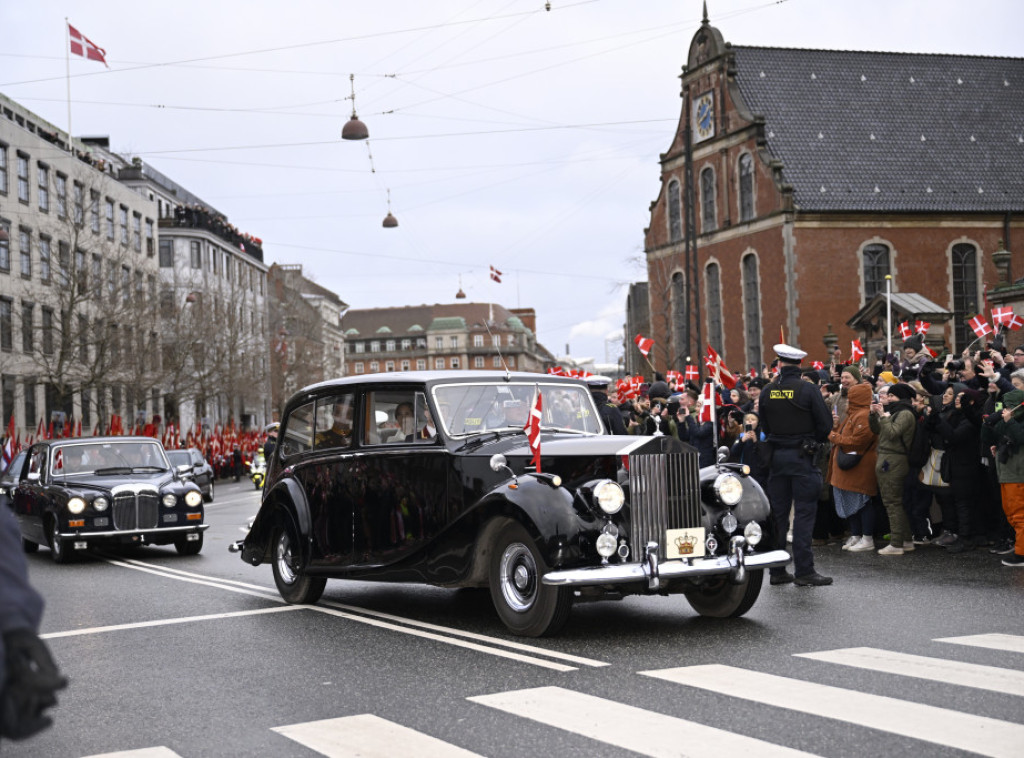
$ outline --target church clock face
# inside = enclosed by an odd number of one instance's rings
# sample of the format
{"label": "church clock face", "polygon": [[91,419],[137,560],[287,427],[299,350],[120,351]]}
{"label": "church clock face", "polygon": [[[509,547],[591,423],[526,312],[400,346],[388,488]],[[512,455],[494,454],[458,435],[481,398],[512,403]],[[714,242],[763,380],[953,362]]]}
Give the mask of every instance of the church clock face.
{"label": "church clock face", "polygon": [[713,92],[708,92],[699,96],[694,102],[692,118],[694,137],[695,142],[705,141],[715,135],[715,125]]}

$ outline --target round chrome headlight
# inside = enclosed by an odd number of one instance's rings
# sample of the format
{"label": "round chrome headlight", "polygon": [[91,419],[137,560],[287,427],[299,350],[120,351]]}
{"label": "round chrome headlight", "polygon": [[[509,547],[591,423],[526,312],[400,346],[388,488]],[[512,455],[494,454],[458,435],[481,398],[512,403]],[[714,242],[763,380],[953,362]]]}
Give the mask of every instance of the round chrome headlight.
{"label": "round chrome headlight", "polygon": [[196,507],[202,503],[202,496],[200,492],[196,491],[191,491],[185,494],[185,503],[190,507]]}
{"label": "round chrome headlight", "polygon": [[72,514],[80,514],[85,510],[86,506],[85,500],[79,497],[73,497],[68,500],[67,507]]}
{"label": "round chrome headlight", "polygon": [[93,505],[94,509],[101,512],[106,510],[109,505],[109,501],[104,497],[100,496],[93,500]]}
{"label": "round chrome headlight", "polygon": [[617,546],[617,539],[608,533],[601,533],[596,540],[596,548],[599,555],[603,558],[607,558],[611,556],[615,553]]}
{"label": "round chrome headlight", "polygon": [[735,532],[738,527],[738,521],[735,515],[728,511],[721,519],[720,523],[723,530],[728,534]]}
{"label": "round chrome headlight", "polygon": [[596,501],[603,512],[609,515],[617,513],[621,510],[624,504],[624,493],[621,487],[617,483],[610,480],[603,480],[594,487],[593,493]]}
{"label": "round chrome headlight", "polygon": [[763,534],[761,527],[757,522],[751,520],[744,528],[744,536],[748,544],[752,546],[756,546],[761,541]]}
{"label": "round chrome headlight", "polygon": [[162,502],[165,507],[174,507],[177,503],[177,497],[172,494],[165,494],[162,498]]}
{"label": "round chrome headlight", "polygon": [[743,486],[741,481],[735,476],[731,474],[721,474],[716,479],[714,485],[714,489],[716,496],[721,503],[730,506],[734,505],[741,500],[743,493]]}

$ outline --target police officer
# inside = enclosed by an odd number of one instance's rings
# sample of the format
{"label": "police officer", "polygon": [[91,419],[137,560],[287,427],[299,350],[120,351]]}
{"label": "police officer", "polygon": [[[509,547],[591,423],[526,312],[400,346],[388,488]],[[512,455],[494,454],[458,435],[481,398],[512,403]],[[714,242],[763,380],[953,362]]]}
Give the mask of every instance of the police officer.
{"label": "police officer", "polygon": [[604,376],[597,375],[586,378],[587,384],[599,412],[600,417],[604,427],[610,434],[624,435],[628,434],[620,412],[617,407],[609,401],[607,389],[611,380]]}
{"label": "police officer", "polygon": [[44,642],[36,635],[43,610],[43,599],[29,586],[19,527],[10,509],[3,506],[0,510],[0,736],[18,740],[26,738],[48,727],[52,722],[44,711],[57,703],[55,693],[66,685]]}
{"label": "police officer", "polygon": [[765,387],[760,396],[759,404],[762,428],[772,451],[768,488],[775,530],[776,544],[782,547],[788,529],[790,508],[794,509],[792,550],[795,576],[781,567],[770,569],[770,581],[772,585],[794,582],[801,586],[820,586],[832,584],[832,578],[820,575],[815,571],[811,546],[818,499],[822,481],[816,458],[818,451],[834,426],[832,417],[817,387],[801,379],[800,361],[807,356],[805,352],[784,343],[773,346],[779,360],[780,369],[777,378]]}

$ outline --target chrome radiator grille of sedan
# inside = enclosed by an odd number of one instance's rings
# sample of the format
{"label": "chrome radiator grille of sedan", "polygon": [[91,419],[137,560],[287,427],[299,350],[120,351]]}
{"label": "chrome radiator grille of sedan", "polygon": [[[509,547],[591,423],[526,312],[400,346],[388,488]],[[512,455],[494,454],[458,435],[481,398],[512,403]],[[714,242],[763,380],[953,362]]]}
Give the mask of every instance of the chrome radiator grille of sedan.
{"label": "chrome radiator grille of sedan", "polygon": [[158,526],[159,494],[155,491],[142,491],[140,492],[123,492],[115,493],[112,506],[113,522],[115,528],[124,530],[139,529],[152,529]]}
{"label": "chrome radiator grille of sedan", "polygon": [[666,529],[701,527],[702,523],[699,476],[698,454],[689,453],[629,455],[629,493],[631,520],[630,547],[634,561],[643,555],[646,544],[651,541],[657,542],[659,558],[666,558]]}

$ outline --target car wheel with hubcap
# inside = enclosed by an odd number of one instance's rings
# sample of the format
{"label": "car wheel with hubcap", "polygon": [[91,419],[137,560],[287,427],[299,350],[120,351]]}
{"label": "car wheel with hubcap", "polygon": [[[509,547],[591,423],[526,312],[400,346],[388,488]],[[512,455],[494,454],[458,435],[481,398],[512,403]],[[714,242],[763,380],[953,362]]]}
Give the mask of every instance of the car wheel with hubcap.
{"label": "car wheel with hubcap", "polygon": [[297,542],[288,527],[276,527],[272,542],[272,566],[275,583],[282,598],[292,604],[313,604],[320,598],[326,585],[326,578],[306,576],[300,573],[300,559]]}
{"label": "car wheel with hubcap", "polygon": [[193,540],[189,540],[186,534],[174,539],[174,545],[176,550],[180,555],[191,556],[198,555],[202,549],[204,541],[204,537],[203,532],[198,532],[198,539]]}
{"label": "car wheel with hubcap", "polygon": [[521,524],[510,522],[501,527],[493,544],[489,572],[489,582],[492,601],[500,618],[509,630],[518,635],[536,637],[557,633],[568,620],[573,598],[570,588],[546,586],[541,581],[543,561],[531,537]]}
{"label": "car wheel with hubcap", "polygon": [[59,529],[58,522],[55,518],[51,518],[48,539],[52,559],[55,564],[63,564],[68,563],[71,559],[67,543],[62,540],[59,536]]}
{"label": "car wheel with hubcap", "polygon": [[212,478],[209,484],[208,493],[204,497],[205,502],[213,502],[214,498],[214,493],[215,485]]}
{"label": "car wheel with hubcap", "polygon": [[732,583],[727,576],[716,577],[706,584],[685,593],[690,605],[702,616],[717,618],[734,618],[744,615],[754,604],[760,594],[763,582],[763,570],[750,570],[743,581],[738,584]]}

